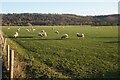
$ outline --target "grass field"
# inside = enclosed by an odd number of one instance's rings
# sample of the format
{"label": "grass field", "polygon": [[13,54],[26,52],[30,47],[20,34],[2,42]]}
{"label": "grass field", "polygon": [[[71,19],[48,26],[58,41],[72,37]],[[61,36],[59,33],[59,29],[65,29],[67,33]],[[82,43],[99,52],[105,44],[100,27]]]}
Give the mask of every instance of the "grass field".
{"label": "grass field", "polygon": [[[2,32],[3,31],[5,35],[5,37],[10,37],[10,39],[18,44],[20,46],[14,46],[17,47],[21,47],[27,51],[26,53],[19,53],[22,55],[28,55],[31,60],[35,61],[35,63],[31,63],[30,72],[27,72],[31,75],[27,76],[30,77],[38,78],[44,75],[48,77],[49,78],[53,77],[64,78],[64,77],[69,78],[114,78],[119,77],[118,74],[118,27],[114,26],[100,26],[96,27],[96,26],[91,27],[87,26],[81,27],[76,26],[66,27],[54,27],[54,30],[52,30],[53,26],[45,27],[41,27],[37,26],[33,27],[37,30],[28,32],[27,33],[26,28],[31,28],[29,27],[21,27],[18,38],[12,38],[13,35],[19,27],[20,26],[14,26],[9,29],[8,28],[3,26]],[[41,39],[38,35],[38,33],[42,31],[43,30],[44,30],[48,33],[48,37],[44,38],[46,39]],[[76,34],[77,32],[85,34],[85,38],[77,39]],[[69,38],[67,39],[62,40],[61,41],[60,36],[65,33],[69,34]],[[54,33],[57,29],[60,33],[61,34],[56,34]],[[59,75],[53,75],[55,74],[53,73],[57,74]],[[47,69],[45,68],[43,67],[47,67]]]}

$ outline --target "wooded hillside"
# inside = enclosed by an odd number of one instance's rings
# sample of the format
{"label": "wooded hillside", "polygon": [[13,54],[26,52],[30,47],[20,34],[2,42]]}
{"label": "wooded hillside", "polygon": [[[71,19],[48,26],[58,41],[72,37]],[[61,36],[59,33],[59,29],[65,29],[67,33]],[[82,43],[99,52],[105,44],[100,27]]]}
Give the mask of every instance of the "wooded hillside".
{"label": "wooded hillside", "polygon": [[33,26],[35,25],[50,26],[68,25],[88,25],[103,26],[114,26],[118,25],[118,14],[110,15],[93,16],[82,16],[71,14],[42,14],[38,13],[40,14],[36,13],[21,13],[23,14],[0,14],[1,15],[2,15],[2,25],[7,26],[25,26],[29,25],[27,26],[33,25]]}

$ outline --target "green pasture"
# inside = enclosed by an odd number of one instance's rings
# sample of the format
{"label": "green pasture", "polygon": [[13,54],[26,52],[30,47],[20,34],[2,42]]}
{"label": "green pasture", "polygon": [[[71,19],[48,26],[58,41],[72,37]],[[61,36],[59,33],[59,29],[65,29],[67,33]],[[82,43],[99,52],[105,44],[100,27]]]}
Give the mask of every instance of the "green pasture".
{"label": "green pasture", "polygon": [[[119,77],[118,74],[118,27],[114,26],[92,26],[94,27],[88,26],[81,26],[83,27],[77,26],[33,26],[34,29],[36,29],[37,30],[33,31],[32,30],[29,32],[26,31],[27,27],[29,30],[32,26],[10,26],[10,29],[8,29],[8,27],[3,26],[2,30],[6,37],[15,42],[21,47],[27,51],[27,53],[20,53],[23,54],[27,54],[32,57],[31,59],[36,61],[38,66],[41,66],[40,62],[41,63],[45,65],[50,68],[50,69],[62,74],[68,78],[114,78]],[[41,74],[39,68],[35,66],[33,63],[31,69],[35,68],[33,69],[35,70],[34,77],[36,78],[40,77],[43,73]],[[48,36],[44,38],[39,37],[38,34],[40,31],[44,30],[47,32]],[[12,37],[17,30],[19,27],[20,29],[19,36],[18,38],[14,38]],[[79,33],[84,33],[86,37],[78,39],[76,35],[79,31]],[[70,38],[61,40],[60,38],[62,34],[66,34],[65,33],[69,35],[69,37]],[[47,75],[48,73],[45,69],[44,73],[45,73],[50,79],[52,75]],[[53,33],[57,30],[59,31],[59,34],[57,34]],[[33,76],[32,73],[31,76]]]}

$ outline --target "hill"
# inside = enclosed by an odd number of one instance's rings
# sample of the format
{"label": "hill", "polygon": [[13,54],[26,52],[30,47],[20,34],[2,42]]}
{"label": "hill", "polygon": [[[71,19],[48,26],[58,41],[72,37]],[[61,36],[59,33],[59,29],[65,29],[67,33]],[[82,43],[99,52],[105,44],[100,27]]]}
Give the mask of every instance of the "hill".
{"label": "hill", "polygon": [[118,14],[108,15],[92,16],[82,16],[71,14],[48,14],[32,13],[24,13],[18,14],[12,13],[14,14],[0,14],[1,15],[2,15],[3,22],[2,23],[3,26],[27,26],[31,25],[36,26],[40,25],[45,26],[59,26],[64,25],[62,26],[69,25],[87,25],[102,26],[114,26],[118,25]]}

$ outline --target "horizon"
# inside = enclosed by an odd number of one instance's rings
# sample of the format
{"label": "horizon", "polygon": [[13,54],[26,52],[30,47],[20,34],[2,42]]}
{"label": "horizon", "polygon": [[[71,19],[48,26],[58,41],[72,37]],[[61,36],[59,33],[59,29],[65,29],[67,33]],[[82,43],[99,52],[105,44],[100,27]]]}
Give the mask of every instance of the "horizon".
{"label": "horizon", "polygon": [[53,14],[64,15],[64,14],[67,15],[67,14],[70,15],[83,16],[103,16],[114,15],[118,15],[118,13],[116,14],[107,14],[103,15],[105,14],[101,15],[80,15],[67,13],[65,14],[65,13],[61,14],[57,13],[0,13],[1,14],[7,14],[5,15],[12,14],[51,14],[55,15]]}
{"label": "horizon", "polygon": [[73,14],[81,16],[96,16],[103,15],[118,14],[118,3],[116,2],[3,2],[2,4],[2,8],[1,6],[2,10],[1,9],[0,13],[5,14],[24,13],[33,13],[48,14]]}

